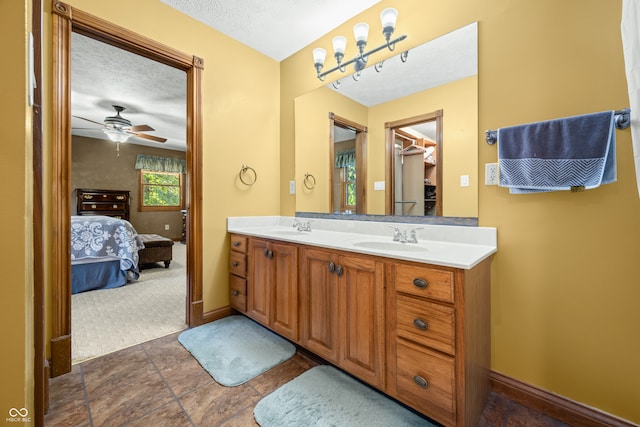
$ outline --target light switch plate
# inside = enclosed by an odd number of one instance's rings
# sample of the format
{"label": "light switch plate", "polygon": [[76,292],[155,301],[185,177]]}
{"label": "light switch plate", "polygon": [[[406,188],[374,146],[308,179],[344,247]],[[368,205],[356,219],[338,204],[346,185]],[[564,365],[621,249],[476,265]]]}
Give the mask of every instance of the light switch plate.
{"label": "light switch plate", "polygon": [[469,185],[469,176],[467,175],[461,175],[460,180],[460,186],[463,187],[468,187]]}
{"label": "light switch plate", "polygon": [[375,181],[374,184],[374,190],[378,191],[382,191],[385,190],[385,181]]}
{"label": "light switch plate", "polygon": [[289,194],[295,194],[296,192],[296,185],[295,181],[291,180],[293,181],[289,181]]}

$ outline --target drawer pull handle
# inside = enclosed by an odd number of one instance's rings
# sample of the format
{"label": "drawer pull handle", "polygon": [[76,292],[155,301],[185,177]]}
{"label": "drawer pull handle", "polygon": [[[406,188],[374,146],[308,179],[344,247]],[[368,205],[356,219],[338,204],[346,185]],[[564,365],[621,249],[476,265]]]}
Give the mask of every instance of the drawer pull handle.
{"label": "drawer pull handle", "polygon": [[341,277],[343,274],[343,267],[341,265],[337,265],[336,268],[336,273],[338,277]]}
{"label": "drawer pull handle", "polygon": [[335,271],[335,264],[333,262],[329,262],[328,267],[328,269],[330,273],[334,273]]}
{"label": "drawer pull handle", "polygon": [[233,267],[237,267],[238,266],[238,262],[237,261],[233,261],[232,264]]}
{"label": "drawer pull handle", "polygon": [[265,249],[264,252],[264,254],[267,258],[272,259],[273,257],[273,251],[269,250],[270,249]]}
{"label": "drawer pull handle", "polygon": [[232,245],[236,247],[240,246],[240,242],[239,241],[235,241],[231,244],[234,244]]}
{"label": "drawer pull handle", "polygon": [[240,293],[236,290],[235,289],[232,293],[233,296],[238,296],[239,294]]}
{"label": "drawer pull handle", "polygon": [[429,385],[427,381],[422,377],[418,375],[417,375],[413,377],[414,382],[420,387],[426,389],[428,386]]}
{"label": "drawer pull handle", "polygon": [[421,289],[425,289],[428,285],[428,282],[424,279],[420,278],[416,278],[413,280],[413,284],[417,287]]}
{"label": "drawer pull handle", "polygon": [[425,330],[428,328],[428,324],[425,320],[418,318],[414,320],[413,323],[415,327],[421,330]]}

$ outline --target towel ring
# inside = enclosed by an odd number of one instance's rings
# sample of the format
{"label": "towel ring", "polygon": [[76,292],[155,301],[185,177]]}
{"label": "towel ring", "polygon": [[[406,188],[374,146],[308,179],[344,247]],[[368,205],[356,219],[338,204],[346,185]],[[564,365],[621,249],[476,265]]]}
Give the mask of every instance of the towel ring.
{"label": "towel ring", "polygon": [[[255,170],[251,167],[250,167],[245,164],[244,163],[239,173],[239,178],[243,184],[248,185],[246,186],[251,186],[256,182],[257,178],[257,174]],[[249,172],[253,175],[253,179],[248,182],[242,177]]]}
{"label": "towel ring", "polygon": [[316,180],[314,176],[308,173],[305,173],[305,177],[304,178],[303,183],[306,188],[310,190],[314,189],[316,185]]}

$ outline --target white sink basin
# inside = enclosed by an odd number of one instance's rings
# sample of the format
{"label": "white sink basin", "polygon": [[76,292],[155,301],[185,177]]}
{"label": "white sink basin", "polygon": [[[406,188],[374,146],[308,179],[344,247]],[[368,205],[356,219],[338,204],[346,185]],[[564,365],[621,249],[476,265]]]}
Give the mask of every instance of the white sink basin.
{"label": "white sink basin", "polygon": [[428,249],[422,246],[419,246],[415,244],[390,241],[386,242],[382,241],[361,241],[353,243],[353,246],[368,249],[380,250],[397,251],[422,252],[428,251]]}

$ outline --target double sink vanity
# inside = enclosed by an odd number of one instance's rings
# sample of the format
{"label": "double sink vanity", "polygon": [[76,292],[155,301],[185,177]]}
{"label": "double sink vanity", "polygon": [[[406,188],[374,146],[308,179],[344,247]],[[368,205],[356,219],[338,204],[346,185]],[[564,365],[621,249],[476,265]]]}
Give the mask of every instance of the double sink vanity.
{"label": "double sink vanity", "polygon": [[228,217],[227,229],[230,235],[230,304],[233,308],[388,395],[446,426],[468,426],[477,424],[489,391],[490,347],[490,257],[498,248],[495,228],[283,217]]}

